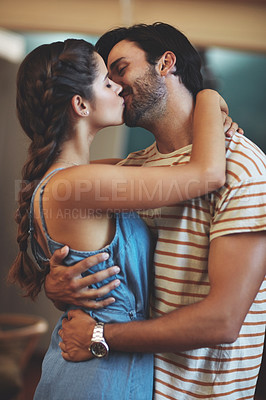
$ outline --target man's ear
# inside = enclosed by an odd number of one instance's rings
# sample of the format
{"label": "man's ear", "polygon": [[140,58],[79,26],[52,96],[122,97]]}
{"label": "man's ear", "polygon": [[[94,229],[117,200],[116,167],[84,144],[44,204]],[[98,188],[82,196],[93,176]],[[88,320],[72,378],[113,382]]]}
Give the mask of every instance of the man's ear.
{"label": "man's ear", "polygon": [[165,76],[170,73],[174,73],[176,69],[176,58],[175,54],[171,51],[166,51],[160,58],[158,62],[158,64],[159,72],[161,76]]}
{"label": "man's ear", "polygon": [[73,111],[79,116],[84,117],[85,117],[89,115],[89,106],[87,100],[86,103],[80,95],[76,95],[72,97],[71,103]]}

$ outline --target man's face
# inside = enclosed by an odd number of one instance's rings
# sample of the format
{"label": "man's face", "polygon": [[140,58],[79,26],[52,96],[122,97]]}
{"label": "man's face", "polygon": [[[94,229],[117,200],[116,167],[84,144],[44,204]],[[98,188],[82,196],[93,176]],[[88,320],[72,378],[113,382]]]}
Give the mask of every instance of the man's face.
{"label": "man's face", "polygon": [[145,126],[151,123],[157,118],[161,116],[165,109],[166,101],[166,88],[161,77],[156,71],[155,66],[151,65],[147,62],[145,52],[141,49],[133,42],[123,40],[114,46],[109,55],[107,65],[109,73],[109,77],[114,81],[123,87],[122,95],[125,102],[124,121],[129,126]]}

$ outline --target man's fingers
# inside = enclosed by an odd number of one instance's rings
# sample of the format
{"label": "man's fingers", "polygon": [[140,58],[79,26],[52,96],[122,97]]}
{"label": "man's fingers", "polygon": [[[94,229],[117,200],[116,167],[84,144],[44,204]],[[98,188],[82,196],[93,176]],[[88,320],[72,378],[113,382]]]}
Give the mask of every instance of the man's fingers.
{"label": "man's fingers", "polygon": [[113,297],[109,297],[102,300],[93,300],[83,299],[75,300],[75,305],[86,308],[92,310],[97,310],[107,306],[115,302],[115,298]]}
{"label": "man's fingers", "polygon": [[94,357],[88,352],[86,355],[85,353],[81,355],[79,354],[72,354],[70,355],[69,353],[62,351],[61,354],[63,358],[67,361],[75,362],[86,361],[91,359]]}
{"label": "man's fingers", "polygon": [[[65,322],[66,323],[72,319],[76,317],[83,316],[83,315],[87,315],[83,310],[77,309],[70,309],[72,310],[68,311],[67,318]],[[62,322],[62,327],[63,325],[63,323],[64,319]]]}
{"label": "man's fingers", "polygon": [[50,260],[50,268],[54,267],[61,263],[67,255],[69,251],[69,247],[67,246],[65,246],[60,249],[57,249],[53,254]]}
{"label": "man's fingers", "polygon": [[[62,327],[64,327],[64,326],[67,322],[68,321],[67,318],[64,318],[62,321]],[[59,334],[61,337],[62,332],[62,328],[59,332],[60,332]]]}
{"label": "man's fingers", "polygon": [[92,310],[97,310],[107,306],[115,302],[115,298],[111,297],[105,298],[107,299],[97,301],[93,300],[85,300],[80,302],[82,307],[85,307]]}
{"label": "man's fingers", "polygon": [[61,354],[63,358],[67,361],[73,361],[69,355],[67,355],[69,354],[62,351]]}
{"label": "man's fingers", "polygon": [[[72,288],[73,290],[80,291],[80,290],[91,286],[101,282],[119,273],[121,269],[117,266],[113,266],[108,268],[92,274],[75,280],[76,281],[72,282],[75,287]],[[102,293],[104,295],[118,286],[119,286],[120,282],[117,281],[119,280],[115,280],[104,286],[100,289],[96,289],[99,290],[103,289],[103,292],[100,292],[100,295],[97,297],[102,297]],[[94,298],[95,299],[93,292],[93,290],[97,290],[95,289],[90,289],[91,290],[91,294],[93,297],[88,297],[90,298]],[[80,293],[82,297],[83,295],[84,297],[84,290]],[[85,294],[89,296],[89,291]]]}
{"label": "man's fingers", "polygon": [[[120,281],[119,279],[116,279],[97,289],[93,288],[86,288],[79,292],[80,294],[80,298],[83,299],[81,298],[88,300],[96,300],[105,296],[110,292],[119,286],[121,282]],[[101,281],[100,279],[99,277],[99,281]]]}
{"label": "man's fingers", "polygon": [[94,266],[108,259],[110,254],[106,253],[99,253],[82,260],[74,265],[70,267],[68,267],[69,276],[73,277],[78,276],[93,266]]}
{"label": "man's fingers", "polygon": [[[109,292],[121,285],[119,279],[115,279],[120,270],[119,266],[113,266],[94,273],[89,274],[83,277],[82,273],[89,270],[93,266],[98,264],[109,258],[109,253],[99,253],[81,261],[75,265],[66,267],[59,259],[64,257],[68,253],[69,249],[67,246],[59,251],[55,252],[51,261],[54,266],[46,277],[45,284],[45,288],[47,296],[56,303],[73,304],[81,307],[86,306],[88,301],[92,300],[96,300],[107,296]],[[111,296],[102,303],[97,304],[93,301],[91,309],[97,309],[110,304],[115,301]],[[96,290],[95,285],[103,285],[106,281],[109,283],[97,289]],[[109,280],[113,277],[112,281]]]}
{"label": "man's fingers", "polygon": [[[84,272],[88,269],[108,259],[110,254],[106,253],[98,253],[83,260],[71,267],[68,267],[71,272],[71,276],[79,275],[83,272]],[[56,250],[53,254],[50,260],[50,267],[55,267],[61,264],[64,259],[68,254],[69,250],[69,246],[65,246],[60,249]]]}
{"label": "man's fingers", "polygon": [[107,295],[111,291],[120,285],[121,281],[117,279],[105,285],[98,289],[90,289],[92,288],[81,290],[83,291],[76,292],[75,300],[72,301],[78,306],[96,310],[107,306],[115,302],[115,298],[113,296],[100,300],[95,300],[103,297]]}
{"label": "man's fingers", "polygon": [[[82,285],[84,287],[88,287],[94,285],[103,281],[119,273],[121,269],[117,266],[113,266],[108,268],[87,276],[82,279],[83,280]],[[118,286],[119,286],[119,284],[118,280],[114,280],[109,283],[109,284],[104,286],[100,289],[97,289],[100,291],[102,288],[102,292],[99,294],[106,294],[111,290],[112,290]],[[102,297],[101,295],[98,297]],[[111,288],[108,290],[106,289]]]}
{"label": "man's fingers", "polygon": [[62,351],[65,352],[66,352],[66,344],[65,346],[64,342],[59,342],[59,346]]}

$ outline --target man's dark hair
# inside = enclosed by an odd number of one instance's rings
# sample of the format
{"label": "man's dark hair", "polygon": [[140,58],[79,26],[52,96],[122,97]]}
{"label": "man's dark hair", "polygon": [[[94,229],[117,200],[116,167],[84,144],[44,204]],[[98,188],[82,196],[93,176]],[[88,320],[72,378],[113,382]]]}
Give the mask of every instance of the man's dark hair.
{"label": "man's dark hair", "polygon": [[106,64],[111,49],[119,42],[123,40],[127,40],[136,43],[137,46],[145,51],[147,60],[150,64],[155,65],[159,58],[167,51],[172,51],[176,56],[176,70],[174,74],[179,76],[183,84],[189,91],[195,97],[198,92],[203,89],[203,79],[200,71],[201,67],[201,60],[198,53],[183,33],[172,26],[161,22],[157,22],[151,25],[143,24],[134,25],[130,27],[121,27],[110,31],[106,33],[100,38],[96,44],[96,49],[103,58]]}

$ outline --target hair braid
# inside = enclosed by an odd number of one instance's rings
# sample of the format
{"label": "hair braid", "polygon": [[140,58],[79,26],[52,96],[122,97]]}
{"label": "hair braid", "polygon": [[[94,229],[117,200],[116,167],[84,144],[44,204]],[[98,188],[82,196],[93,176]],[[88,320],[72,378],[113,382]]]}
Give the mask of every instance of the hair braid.
{"label": "hair braid", "polygon": [[30,204],[33,193],[38,183],[59,154],[61,145],[67,136],[71,123],[69,112],[72,97],[77,93],[88,99],[92,99],[92,91],[91,87],[96,74],[96,59],[94,55],[94,47],[89,43],[83,40],[70,39],[63,42],[59,42],[40,46],[28,55],[22,63],[19,69],[17,79],[17,112],[19,120],[23,129],[31,141],[28,151],[28,158],[22,170],[22,183],[18,201],[19,206],[15,219],[18,225],[17,241],[19,246],[19,253],[9,272],[8,280],[13,283],[18,282],[25,291],[25,295],[34,299],[40,291],[46,275],[50,271],[47,267],[43,272],[37,269],[35,264],[28,253],[29,221]]}

